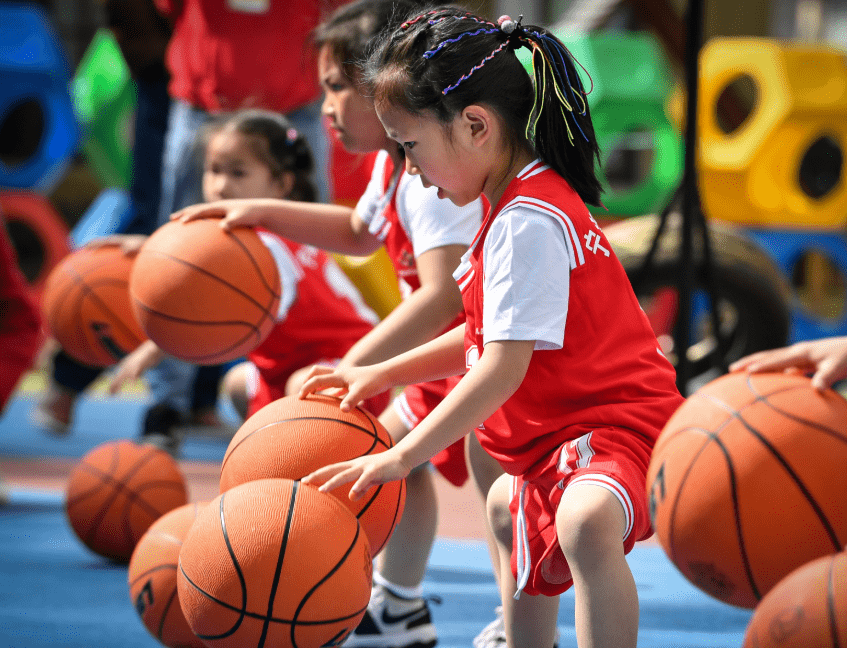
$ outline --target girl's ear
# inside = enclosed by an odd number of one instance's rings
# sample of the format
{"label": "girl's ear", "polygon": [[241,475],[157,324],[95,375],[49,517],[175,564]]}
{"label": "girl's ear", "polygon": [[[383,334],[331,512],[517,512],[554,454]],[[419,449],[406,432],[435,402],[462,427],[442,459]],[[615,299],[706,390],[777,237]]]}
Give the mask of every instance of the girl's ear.
{"label": "girl's ear", "polygon": [[291,171],[283,171],[275,180],[279,188],[280,193],[278,197],[282,199],[288,199],[294,187],[295,181],[295,174]]}
{"label": "girl's ear", "polygon": [[473,104],[464,108],[461,114],[461,124],[463,133],[467,135],[472,146],[477,147],[481,146],[489,140],[493,134],[494,116],[490,110],[483,106]]}

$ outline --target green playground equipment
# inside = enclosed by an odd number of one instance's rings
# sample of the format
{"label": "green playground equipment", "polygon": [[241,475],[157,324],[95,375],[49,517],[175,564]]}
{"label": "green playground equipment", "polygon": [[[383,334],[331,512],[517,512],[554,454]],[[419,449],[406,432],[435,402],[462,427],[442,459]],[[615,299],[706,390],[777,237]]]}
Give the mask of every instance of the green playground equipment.
{"label": "green playground equipment", "polygon": [[136,92],[128,67],[113,35],[108,29],[100,29],[95,34],[80,63],[72,82],[72,93],[75,113],[84,133],[83,151],[95,175],[105,187],[129,189],[132,171],[132,146]]}
{"label": "green playground equipment", "polygon": [[[596,215],[614,217],[646,214],[661,210],[669,200],[680,182],[683,166],[683,145],[681,136],[667,115],[667,106],[672,88],[672,72],[658,42],[649,34],[626,32],[604,32],[578,33],[556,32],[577,60],[590,74],[590,80],[584,70],[579,70],[586,90],[590,90],[588,101],[601,154],[605,191],[603,201],[607,209],[591,208]],[[526,68],[531,71],[530,52],[524,48],[517,51]]]}

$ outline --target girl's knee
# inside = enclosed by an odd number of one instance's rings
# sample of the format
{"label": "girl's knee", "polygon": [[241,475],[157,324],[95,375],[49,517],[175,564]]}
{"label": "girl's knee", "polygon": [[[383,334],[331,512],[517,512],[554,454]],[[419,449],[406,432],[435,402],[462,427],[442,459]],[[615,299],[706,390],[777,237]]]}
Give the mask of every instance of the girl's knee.
{"label": "girl's knee", "polygon": [[493,535],[498,543],[508,546],[512,544],[512,520],[509,506],[511,495],[511,479],[509,475],[504,474],[495,480],[488,492],[486,500],[486,509],[488,521]]}
{"label": "girl's knee", "polygon": [[626,524],[625,512],[619,500],[608,490],[596,486],[580,485],[566,489],[556,513],[556,524],[559,543],[568,562],[575,561],[600,553],[607,554],[612,551],[622,551],[623,537]]}

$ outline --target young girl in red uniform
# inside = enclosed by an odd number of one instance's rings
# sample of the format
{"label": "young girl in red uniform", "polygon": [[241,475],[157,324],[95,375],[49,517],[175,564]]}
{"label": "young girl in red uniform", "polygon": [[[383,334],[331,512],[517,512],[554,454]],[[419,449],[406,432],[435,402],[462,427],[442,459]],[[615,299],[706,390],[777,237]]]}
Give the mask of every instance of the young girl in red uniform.
{"label": "young girl in red uniform", "polygon": [[[635,648],[638,628],[638,596],[625,556],[635,543],[652,535],[645,493],[645,476],[653,443],[666,421],[683,400],[676,387],[674,368],[663,355],[619,261],[584,204],[600,204],[600,185],[595,172],[598,151],[582,83],[569,50],[546,30],[503,17],[496,24],[456,8],[442,8],[409,18],[388,36],[370,60],[369,73],[379,117],[389,135],[406,149],[406,170],[460,206],[483,194],[492,207],[454,276],[462,291],[466,322],[425,345],[370,367],[315,368],[301,393],[336,387],[346,390],[342,410],[390,386],[468,371],[456,387],[409,435],[384,454],[322,468],[303,480],[328,489],[353,481],[349,497],[356,499],[374,485],[401,477],[474,427],[480,443],[506,471],[488,493],[489,520],[501,548],[499,578],[507,644],[512,648],[554,646],[559,594],[574,585],[577,641],[581,648]],[[524,46],[533,53],[534,80],[525,72],[514,51]]]}
{"label": "young girl in red uniform", "polygon": [[[230,370],[238,375],[225,380],[235,401],[248,401],[243,415],[250,415],[268,403],[289,393],[295,393],[300,383],[289,383],[298,370],[316,363],[336,363],[361,338],[372,330],[379,318],[365,303],[360,293],[331,257],[322,250],[290,241],[262,230],[260,236],[275,258],[282,286],[282,298],[276,317],[277,323],[263,343],[248,354],[248,364],[235,366]],[[303,137],[285,118],[275,113],[256,110],[240,112],[212,124],[205,132],[203,182],[204,197],[210,201],[232,198],[284,198],[308,202],[315,201],[316,191],[311,179],[313,164],[311,154]],[[120,363],[110,388],[115,391],[127,380],[136,378],[162,358],[162,351],[151,341],[147,341]],[[387,391],[368,403],[370,410],[379,412],[389,403]]]}

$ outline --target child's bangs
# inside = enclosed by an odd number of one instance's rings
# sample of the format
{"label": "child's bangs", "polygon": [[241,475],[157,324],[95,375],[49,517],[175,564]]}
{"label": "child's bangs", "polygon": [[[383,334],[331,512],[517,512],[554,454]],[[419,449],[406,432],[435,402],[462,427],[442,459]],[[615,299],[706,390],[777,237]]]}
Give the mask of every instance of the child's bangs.
{"label": "child's bangs", "polygon": [[398,108],[411,112],[416,112],[412,107],[408,93],[410,85],[410,79],[407,71],[404,67],[397,65],[389,65],[379,70],[372,81],[372,88],[375,106],[382,107]]}

